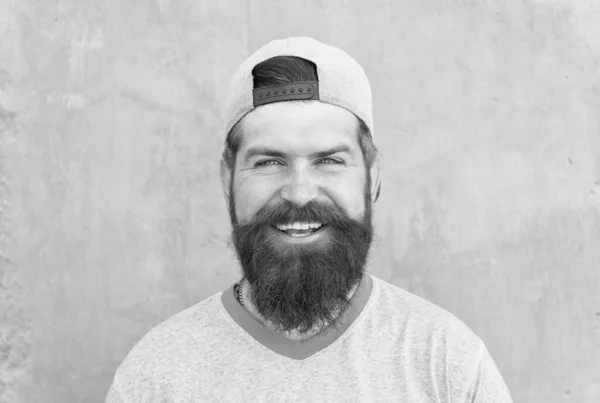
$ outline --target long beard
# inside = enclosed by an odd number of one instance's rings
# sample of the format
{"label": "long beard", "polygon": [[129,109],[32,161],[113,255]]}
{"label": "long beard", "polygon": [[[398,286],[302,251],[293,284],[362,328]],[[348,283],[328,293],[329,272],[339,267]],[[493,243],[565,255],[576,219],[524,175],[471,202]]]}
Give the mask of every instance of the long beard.
{"label": "long beard", "polygon": [[[365,211],[362,219],[358,221],[348,217],[343,210],[334,205],[320,205],[312,201],[299,209],[287,201],[276,205],[263,207],[248,224],[241,225],[237,222],[233,192],[230,191],[229,209],[233,229],[232,238],[244,275],[251,287],[251,301],[260,315],[280,332],[287,332],[293,330],[302,335],[314,329],[337,328],[338,321],[350,306],[349,292],[363,279],[368,254],[373,237],[372,206],[369,195],[370,181],[369,177],[365,192]],[[326,232],[318,240],[303,244],[294,244],[286,242],[274,227],[278,223],[296,222],[326,222]]]}

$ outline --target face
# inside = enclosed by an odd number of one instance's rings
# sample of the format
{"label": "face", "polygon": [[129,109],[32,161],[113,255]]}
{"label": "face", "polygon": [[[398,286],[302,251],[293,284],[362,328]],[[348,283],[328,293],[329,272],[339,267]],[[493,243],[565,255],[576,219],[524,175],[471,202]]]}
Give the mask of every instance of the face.
{"label": "face", "polygon": [[223,161],[221,166],[223,185],[229,204],[233,240],[244,274],[252,288],[252,303],[262,316],[282,331],[295,329],[302,333],[322,324],[335,325],[336,321],[349,306],[348,292],[362,279],[373,232],[371,208],[372,182],[377,182],[378,174],[375,167],[367,171],[358,141],[358,119],[346,109],[320,102],[302,103],[281,102],[258,107],[240,122],[243,135],[233,171],[229,171]]}

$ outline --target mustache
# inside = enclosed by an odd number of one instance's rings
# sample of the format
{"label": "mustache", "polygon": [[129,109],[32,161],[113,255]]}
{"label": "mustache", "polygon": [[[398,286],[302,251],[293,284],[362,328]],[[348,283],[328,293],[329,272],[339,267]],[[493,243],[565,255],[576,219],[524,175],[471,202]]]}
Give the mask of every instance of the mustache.
{"label": "mustache", "polygon": [[333,204],[329,205],[321,204],[315,201],[311,201],[301,207],[297,207],[289,201],[284,201],[274,205],[269,205],[265,206],[258,211],[249,225],[256,226],[274,226],[278,224],[286,224],[292,222],[318,222],[342,229],[348,229],[353,225],[355,225],[355,221],[349,218],[341,208]]}

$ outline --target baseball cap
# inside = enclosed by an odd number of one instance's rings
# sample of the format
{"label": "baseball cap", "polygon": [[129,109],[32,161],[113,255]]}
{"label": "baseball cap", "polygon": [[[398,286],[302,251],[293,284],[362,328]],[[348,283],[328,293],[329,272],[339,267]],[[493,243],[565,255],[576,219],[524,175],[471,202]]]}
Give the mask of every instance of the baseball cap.
{"label": "baseball cap", "polygon": [[[225,136],[247,114],[256,108],[269,103],[296,100],[315,100],[332,104],[346,109],[353,113],[365,123],[374,138],[374,130],[372,110],[372,95],[369,81],[361,65],[347,53],[339,48],[325,44],[309,37],[289,37],[271,41],[256,51],[240,65],[230,80],[224,108]],[[317,69],[318,82],[306,81],[271,86],[254,89],[252,71],[257,64],[277,56],[294,56],[303,58],[314,63]]]}

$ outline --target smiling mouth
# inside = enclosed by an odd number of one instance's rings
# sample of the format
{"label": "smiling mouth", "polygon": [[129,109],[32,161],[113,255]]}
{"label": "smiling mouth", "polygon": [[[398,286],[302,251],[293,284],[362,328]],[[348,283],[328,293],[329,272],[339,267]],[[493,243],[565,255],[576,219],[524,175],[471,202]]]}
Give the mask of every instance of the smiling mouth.
{"label": "smiling mouth", "polygon": [[278,232],[283,233],[291,237],[298,238],[306,237],[320,231],[327,226],[318,222],[317,224],[303,225],[278,225],[274,227]]}

